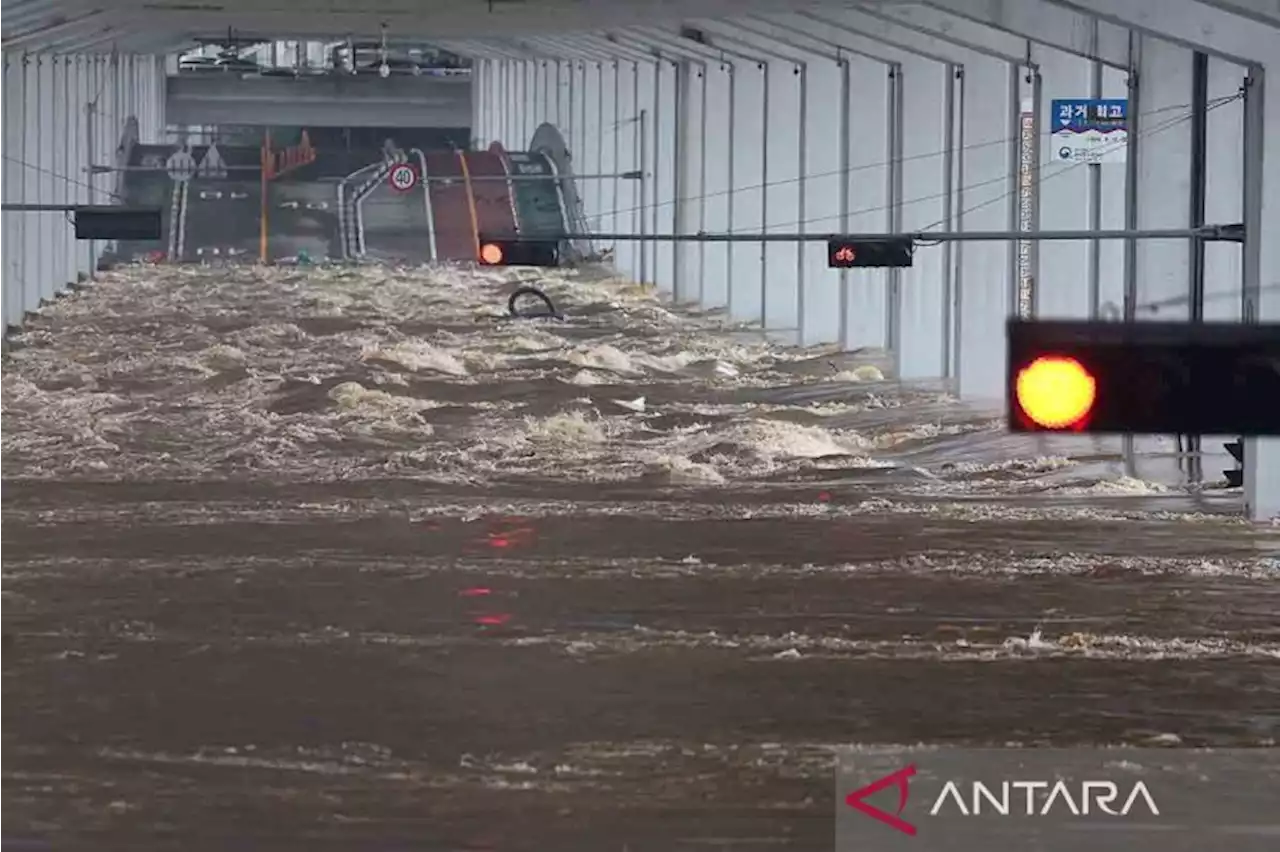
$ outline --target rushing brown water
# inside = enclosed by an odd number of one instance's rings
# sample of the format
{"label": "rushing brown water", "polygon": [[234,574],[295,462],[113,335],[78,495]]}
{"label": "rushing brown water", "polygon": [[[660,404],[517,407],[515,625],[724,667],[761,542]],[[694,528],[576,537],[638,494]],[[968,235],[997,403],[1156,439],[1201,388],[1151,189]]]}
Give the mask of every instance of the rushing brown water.
{"label": "rushing brown water", "polygon": [[601,850],[830,849],[832,837],[831,745],[873,743],[1261,745],[1273,743],[1280,725],[1280,638],[1275,531],[1252,528],[1231,515],[1239,495],[1181,487],[1172,463],[1148,458],[1139,481],[1122,476],[1114,444],[1077,438],[1048,441],[1005,435],[994,412],[973,411],[937,390],[882,380],[883,358],[780,348],[711,316],[692,316],[614,281],[567,277],[542,282],[566,313],[565,321],[501,319],[516,278],[460,270],[135,270],[115,273],[31,321],[4,373],[4,835],[14,848],[103,849]]}

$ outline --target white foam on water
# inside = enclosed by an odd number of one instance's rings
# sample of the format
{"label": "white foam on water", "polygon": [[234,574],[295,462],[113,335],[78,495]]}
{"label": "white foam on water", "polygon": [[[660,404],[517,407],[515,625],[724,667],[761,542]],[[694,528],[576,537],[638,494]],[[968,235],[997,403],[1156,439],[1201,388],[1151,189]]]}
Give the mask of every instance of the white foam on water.
{"label": "white foam on water", "polygon": [[[714,315],[682,312],[650,288],[573,271],[477,270],[449,266],[371,267],[264,268],[131,267],[103,274],[94,286],[51,304],[16,340],[11,364],[3,375],[4,461],[8,477],[162,479],[253,474],[320,480],[392,475],[477,484],[516,475],[568,481],[647,482],[674,487],[736,487],[779,474],[883,468],[914,472],[892,488],[938,501],[927,508],[880,499],[883,511],[944,512],[946,499],[1050,491],[1069,497],[1149,498],[1179,493],[1179,487],[1081,468],[1072,454],[1029,454],[1004,439],[1000,420],[974,415],[946,393],[894,384],[866,354],[842,355],[829,346],[786,347]],[[553,297],[565,320],[518,321],[505,316],[507,294],[529,283]],[[965,510],[1012,518],[1007,506]]]}

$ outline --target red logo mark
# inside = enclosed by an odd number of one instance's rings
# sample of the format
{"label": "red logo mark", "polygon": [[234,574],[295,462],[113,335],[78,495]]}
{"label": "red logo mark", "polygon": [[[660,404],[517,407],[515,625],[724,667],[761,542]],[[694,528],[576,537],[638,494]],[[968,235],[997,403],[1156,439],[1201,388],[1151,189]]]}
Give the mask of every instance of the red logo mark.
{"label": "red logo mark", "polygon": [[[844,800],[847,805],[909,836],[916,836],[917,828],[899,817],[907,803],[909,794],[908,780],[917,773],[915,765],[911,764],[849,793]],[[865,799],[891,786],[897,787],[899,794],[899,803],[896,813],[891,814],[865,802]]]}

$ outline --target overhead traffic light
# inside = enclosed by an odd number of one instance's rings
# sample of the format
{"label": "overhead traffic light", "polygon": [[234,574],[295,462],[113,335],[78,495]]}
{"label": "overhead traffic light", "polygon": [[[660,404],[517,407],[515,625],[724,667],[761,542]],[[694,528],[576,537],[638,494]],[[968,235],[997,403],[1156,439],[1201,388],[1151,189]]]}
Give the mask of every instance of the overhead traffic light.
{"label": "overhead traffic light", "polygon": [[1007,385],[1009,400],[1009,430],[1138,434],[1231,435],[1280,435],[1280,326],[1210,323],[1031,321],[1011,320],[1008,325]]}
{"label": "overhead traffic light", "polygon": [[899,268],[912,266],[913,254],[913,240],[907,237],[887,237],[883,239],[870,240],[843,238],[833,238],[828,241],[828,259],[830,268],[873,268],[894,267]]}
{"label": "overhead traffic light", "polygon": [[147,208],[106,205],[87,205],[74,208],[74,233],[77,240],[151,241],[161,239],[163,234],[161,208]]}
{"label": "overhead traffic light", "polygon": [[492,266],[523,266],[554,267],[559,266],[559,242],[554,240],[489,240],[481,238],[479,246],[479,261],[481,265]]}

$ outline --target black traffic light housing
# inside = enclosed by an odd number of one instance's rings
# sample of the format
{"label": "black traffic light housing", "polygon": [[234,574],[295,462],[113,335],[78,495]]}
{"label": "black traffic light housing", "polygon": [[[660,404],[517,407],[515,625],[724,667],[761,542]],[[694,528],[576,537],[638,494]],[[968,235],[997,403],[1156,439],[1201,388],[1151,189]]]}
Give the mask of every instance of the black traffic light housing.
{"label": "black traffic light housing", "polygon": [[560,246],[558,240],[516,239],[489,239],[480,237],[478,262],[485,266],[517,266],[558,267],[560,263]]}
{"label": "black traffic light housing", "polygon": [[887,237],[883,239],[869,240],[838,237],[828,240],[828,262],[830,268],[903,268],[912,266],[914,243],[910,237]]}
{"label": "black traffic light housing", "polygon": [[75,208],[73,213],[75,239],[82,240],[150,241],[162,239],[163,233],[161,208],[144,208],[109,205],[90,205]]}
{"label": "black traffic light housing", "polygon": [[1074,431],[1095,433],[1280,436],[1280,324],[1040,321],[1010,320],[1007,326],[1007,390],[1009,398],[1008,427],[1012,432],[1049,431],[1034,424],[1017,398],[1017,375],[1039,357],[1073,358],[1095,379],[1096,395],[1089,413],[1070,428]]}

